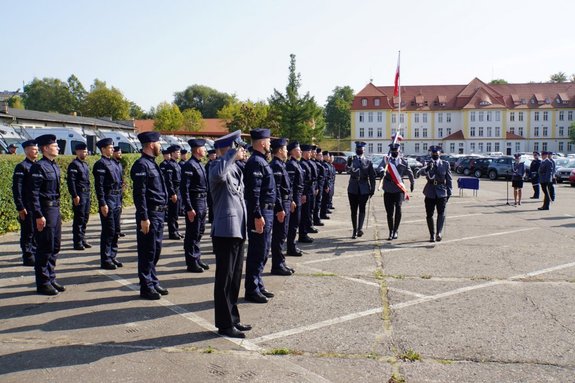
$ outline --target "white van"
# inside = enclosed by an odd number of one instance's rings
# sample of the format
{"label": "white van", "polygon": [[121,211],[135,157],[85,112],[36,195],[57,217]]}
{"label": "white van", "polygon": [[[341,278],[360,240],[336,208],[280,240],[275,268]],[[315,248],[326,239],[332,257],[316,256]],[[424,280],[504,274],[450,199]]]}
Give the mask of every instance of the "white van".
{"label": "white van", "polygon": [[139,153],[141,146],[138,145],[139,143],[136,136],[129,132],[106,130],[98,130],[97,134],[98,134],[99,139],[107,138],[111,138],[114,142],[114,146],[119,146],[123,153]]}
{"label": "white van", "polygon": [[45,134],[52,134],[56,136],[58,145],[60,149],[59,154],[64,155],[71,155],[75,154],[74,149],[77,144],[82,143],[87,143],[86,139],[83,135],[81,129],[58,127],[31,127],[27,126],[22,129],[23,133],[30,137],[28,139],[34,139]]}
{"label": "white van", "polygon": [[183,149],[187,150],[189,153],[191,149],[190,146],[187,141],[179,137],[171,135],[163,135],[161,136],[169,146],[174,145],[178,145]]}
{"label": "white van", "polygon": [[23,154],[24,152],[21,144],[28,139],[23,137],[18,131],[11,126],[3,124],[0,124],[0,153],[7,153],[9,149],[7,149],[9,145],[14,144],[17,146],[16,154]]}

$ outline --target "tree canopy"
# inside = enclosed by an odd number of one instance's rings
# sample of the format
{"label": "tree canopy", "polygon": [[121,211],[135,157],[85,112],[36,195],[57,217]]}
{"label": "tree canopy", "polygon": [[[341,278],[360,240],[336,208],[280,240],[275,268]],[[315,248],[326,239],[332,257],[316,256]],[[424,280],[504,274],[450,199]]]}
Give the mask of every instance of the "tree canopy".
{"label": "tree canopy", "polygon": [[34,78],[32,82],[24,86],[23,95],[24,103],[27,109],[48,112],[55,112],[67,114],[78,111],[82,100],[76,98],[80,95],[83,88],[75,76],[71,75],[68,82],[64,82],[59,79],[53,78],[44,78],[42,79]]}
{"label": "tree canopy", "polygon": [[201,85],[193,85],[180,92],[176,92],[174,96],[174,102],[182,112],[188,109],[195,109],[199,111],[203,118],[216,118],[218,111],[232,102],[235,101],[235,96],[232,96],[226,93],[223,93],[209,87]]}
{"label": "tree canopy", "polygon": [[113,120],[126,120],[130,118],[130,103],[123,95],[120,90],[114,87],[108,88],[106,82],[95,79],[90,91],[86,97],[82,111],[84,116],[103,117],[109,117]]}
{"label": "tree canopy", "polygon": [[354,96],[354,92],[352,88],[348,86],[334,88],[332,95],[328,97],[325,111],[326,133],[332,137],[339,138],[351,136],[351,115],[350,111]]}
{"label": "tree canopy", "polygon": [[279,135],[278,124],[270,119],[270,107],[264,102],[253,102],[249,100],[245,102],[235,102],[228,105],[221,109],[218,113],[218,118],[224,119],[228,122],[226,124],[230,132],[231,131],[240,130],[244,133],[248,133],[251,129],[259,127],[265,127],[271,129],[273,135]]}
{"label": "tree canopy", "polygon": [[563,72],[558,72],[550,76],[550,81],[548,82],[555,83],[560,83],[567,82],[567,75]]}
{"label": "tree canopy", "polygon": [[508,82],[506,80],[502,79],[494,79],[490,81],[489,84],[508,84]]}
{"label": "tree canopy", "polygon": [[164,102],[159,104],[156,108],[154,123],[155,129],[161,131],[175,131],[180,130],[184,122],[184,118],[179,108],[176,104]]}

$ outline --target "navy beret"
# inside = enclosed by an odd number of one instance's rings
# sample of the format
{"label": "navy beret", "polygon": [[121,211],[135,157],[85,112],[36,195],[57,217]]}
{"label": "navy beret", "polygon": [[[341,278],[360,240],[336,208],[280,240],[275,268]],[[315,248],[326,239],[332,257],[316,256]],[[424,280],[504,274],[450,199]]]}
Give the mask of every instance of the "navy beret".
{"label": "navy beret", "polygon": [[156,142],[160,141],[160,132],[149,131],[147,132],[139,133],[137,137],[142,144],[152,142]]}
{"label": "navy beret", "polygon": [[326,150],[322,152],[323,155],[326,156],[324,155],[329,155],[329,151]]}
{"label": "navy beret", "polygon": [[390,146],[389,144],[390,150],[395,151],[399,150],[400,146],[400,144],[396,144],[398,143],[394,144],[390,144]]}
{"label": "navy beret", "polygon": [[250,130],[250,136],[252,140],[264,139],[265,138],[270,138],[270,131],[269,129],[261,128],[258,128]]}
{"label": "navy beret", "polygon": [[295,148],[298,148],[300,146],[298,141],[291,141],[287,146],[287,150],[290,151]]}
{"label": "navy beret", "polygon": [[13,144],[8,145],[8,148],[17,148],[17,145],[12,143]]}
{"label": "navy beret", "polygon": [[208,155],[215,154],[216,152],[216,150],[215,149],[211,149],[207,151]]}
{"label": "navy beret", "polygon": [[99,149],[100,148],[106,147],[110,145],[113,145],[114,143],[112,138],[106,138],[99,140],[96,144],[96,145]]}
{"label": "navy beret", "polygon": [[270,145],[272,149],[275,149],[280,148],[287,145],[287,139],[283,138],[279,138],[277,139],[272,139]]}
{"label": "navy beret", "polygon": [[87,144],[82,142],[77,144],[76,144],[74,148],[75,152],[77,150],[86,150],[87,148]]}
{"label": "navy beret", "polygon": [[232,143],[241,137],[241,133],[240,129],[230,133],[214,141],[214,148],[218,149],[219,148],[223,148],[232,146]]}
{"label": "navy beret", "polygon": [[533,154],[536,155],[534,154],[539,155],[541,154],[537,151],[534,151]]}
{"label": "navy beret", "polygon": [[52,144],[57,142],[56,140],[56,136],[52,134],[47,134],[37,137],[35,140],[38,145],[39,146],[43,146]]}
{"label": "navy beret", "polygon": [[366,146],[366,143],[365,142],[355,141],[355,144],[356,148],[362,148]]}
{"label": "navy beret", "polygon": [[[25,141],[21,144],[23,149],[24,148],[31,146],[36,146],[37,144],[35,140],[28,140],[26,141]],[[12,146],[11,144],[10,148]]]}
{"label": "navy beret", "polygon": [[166,150],[166,152],[170,154],[175,152],[181,150],[181,147],[178,145],[170,145]]}
{"label": "navy beret", "polygon": [[205,146],[206,142],[206,140],[204,139],[190,139],[188,142],[191,148],[200,147]]}
{"label": "navy beret", "polygon": [[312,145],[308,144],[303,144],[301,145],[300,146],[302,151],[311,151],[312,149]]}
{"label": "navy beret", "polygon": [[311,150],[315,151],[317,147],[316,145],[311,145]]}
{"label": "navy beret", "polygon": [[316,153],[320,154],[321,152],[322,154],[322,149],[320,147],[316,147]]}
{"label": "navy beret", "polygon": [[179,152],[183,155],[184,155],[188,153],[189,152],[185,149],[183,149]]}
{"label": "navy beret", "polygon": [[432,146],[428,149],[433,153],[434,152],[441,152],[442,150],[443,149],[439,146]]}
{"label": "navy beret", "polygon": [[520,158],[521,156],[521,154],[517,153],[515,155],[514,153],[514,158]]}
{"label": "navy beret", "polygon": [[114,146],[114,152],[120,152],[121,150],[120,146]]}

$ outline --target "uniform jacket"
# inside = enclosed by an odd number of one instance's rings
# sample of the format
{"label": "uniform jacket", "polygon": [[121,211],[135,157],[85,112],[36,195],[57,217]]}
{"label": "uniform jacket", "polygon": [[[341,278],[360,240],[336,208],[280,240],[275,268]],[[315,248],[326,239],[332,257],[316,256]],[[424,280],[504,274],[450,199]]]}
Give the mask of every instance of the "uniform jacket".
{"label": "uniform jacket", "polygon": [[313,192],[313,171],[310,166],[309,164],[310,160],[302,160],[298,162],[298,163],[303,172],[303,195],[310,196]]}
{"label": "uniform jacket", "polygon": [[[378,173],[383,174],[383,188],[384,192],[389,193],[400,193],[404,192],[393,182],[389,170],[384,172],[386,164],[385,158],[379,165],[378,169]],[[398,157],[396,158],[390,157],[389,159],[390,163],[394,163],[399,174],[402,179],[407,176],[410,182],[410,186],[414,184],[414,176],[413,172],[409,166],[407,161],[403,158]]]}
{"label": "uniform jacket", "polygon": [[553,170],[554,166],[554,162],[548,158],[541,162],[541,164],[539,168],[539,174],[540,182],[543,183],[549,183],[553,181],[553,177],[554,175]]}
{"label": "uniform jacket", "polygon": [[290,183],[292,186],[292,199],[299,207],[301,204],[301,197],[304,191],[304,183],[305,173],[304,169],[300,165],[300,164],[295,158],[291,157],[286,164],[286,170],[290,179]]}
{"label": "uniform jacket", "polygon": [[263,154],[258,151],[254,151],[247,162],[244,170],[245,194],[246,205],[249,217],[262,218],[261,210],[267,205],[275,205],[276,197],[276,190],[275,179],[272,170]]}
{"label": "uniform jacket", "polygon": [[225,155],[215,160],[210,167],[209,178],[210,189],[213,201],[214,216],[214,220],[211,226],[211,237],[228,237],[245,239],[247,235],[247,225],[246,208],[244,198],[244,192],[243,173],[235,163],[236,149],[229,149]]}
{"label": "uniform jacket", "polygon": [[512,165],[512,180],[522,180],[526,173],[526,169],[525,164],[524,162],[516,163],[514,162]]}
{"label": "uniform jacket", "polygon": [[371,161],[363,156],[354,155],[353,157],[348,158],[347,171],[350,175],[347,191],[349,194],[364,195],[374,195],[376,184],[376,176]]}
{"label": "uniform jacket", "polygon": [[31,191],[32,181],[30,170],[34,162],[27,158],[16,166],[13,175],[12,189],[14,202],[18,211],[20,211],[24,209],[31,210],[32,195]]}
{"label": "uniform jacket", "polygon": [[283,202],[287,200],[292,201],[292,187],[290,179],[286,169],[286,165],[283,161],[278,158],[274,156],[270,164],[273,172],[276,186],[276,200],[274,210],[275,213],[279,212],[284,211]]}
{"label": "uniform jacket", "polygon": [[315,192],[316,189],[317,191],[317,168],[314,162],[310,160],[301,159],[300,164],[303,166],[306,171],[306,182],[310,182],[309,186],[311,191],[309,192],[311,193]]}
{"label": "uniform jacket", "polygon": [[315,165],[316,169],[316,187],[320,192],[320,194],[323,190],[325,186],[326,178],[325,169],[322,164],[318,161],[316,160],[312,160],[313,165]]}
{"label": "uniform jacket", "polygon": [[532,184],[539,184],[539,169],[541,164],[541,160],[539,159],[535,159],[531,162],[529,170],[531,179]]}
{"label": "uniform jacket", "polygon": [[112,193],[117,194],[121,194],[122,180],[122,175],[120,172],[120,168],[115,160],[105,157],[103,157],[95,163],[93,169],[96,196],[100,207],[107,205],[105,197]]}
{"label": "uniform jacket", "polygon": [[[55,162],[44,157],[33,164],[30,170],[32,181],[32,186],[31,190],[33,210],[35,218],[39,218],[44,217],[45,205],[48,202],[55,202],[60,200],[60,169]],[[55,222],[48,222],[49,225],[53,225],[58,224]]]}
{"label": "uniform jacket", "polygon": [[136,216],[137,220],[148,220],[148,212],[150,208],[159,206],[166,207],[168,202],[168,196],[164,180],[159,167],[155,161],[154,157],[148,155],[143,153],[141,157],[134,163],[130,171],[132,182],[133,180],[133,197],[136,210]]}
{"label": "uniform jacket", "polygon": [[430,161],[427,166],[421,169],[419,173],[425,175],[427,182],[423,190],[423,193],[426,198],[441,198],[450,197],[452,193],[452,178],[449,164],[447,161],[437,160],[437,164],[435,161]]}
{"label": "uniform jacket", "polygon": [[82,192],[90,191],[89,167],[87,163],[76,158],[69,164],[67,171],[67,184],[70,195],[74,198],[78,196]]}
{"label": "uniform jacket", "polygon": [[200,162],[199,160],[193,157],[185,163],[182,169],[181,192],[182,200],[185,205],[185,210],[189,211],[193,210],[192,200],[203,194],[205,199],[207,195],[208,187],[207,178],[204,166]]}

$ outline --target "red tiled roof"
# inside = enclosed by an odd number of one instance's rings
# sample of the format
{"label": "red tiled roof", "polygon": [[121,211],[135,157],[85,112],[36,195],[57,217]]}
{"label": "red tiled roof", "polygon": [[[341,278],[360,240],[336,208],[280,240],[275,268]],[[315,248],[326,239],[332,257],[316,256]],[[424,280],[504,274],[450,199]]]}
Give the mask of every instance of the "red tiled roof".
{"label": "red tiled roof", "polygon": [[507,133],[506,131],[506,139],[509,140],[522,140],[526,139],[524,137],[508,131]]}
{"label": "red tiled roof", "polygon": [[[185,130],[166,132],[161,132],[175,135],[198,136],[210,136],[217,137],[225,135],[229,132],[226,126],[226,120],[222,119],[202,119],[202,126],[200,130],[196,132],[192,132]],[[154,130],[154,119],[148,119],[146,120],[135,120],[134,122],[135,128],[137,133]]]}
{"label": "red tiled roof", "polygon": [[444,138],[443,139],[444,141],[449,140],[465,140],[465,138],[462,130],[459,130]]}
{"label": "red tiled roof", "polygon": [[149,131],[153,131],[154,129],[154,120],[152,119],[148,119],[144,120],[134,120],[134,124],[136,133],[139,133]]}

